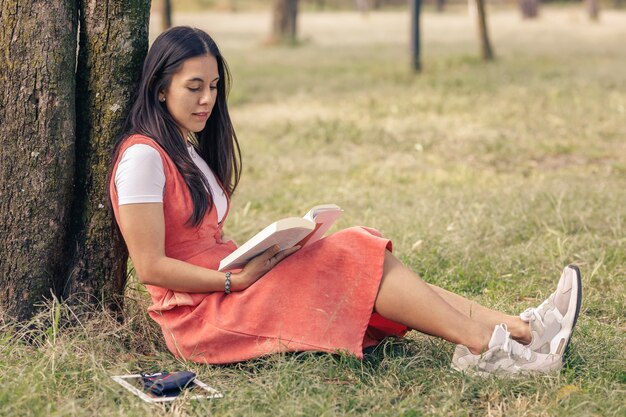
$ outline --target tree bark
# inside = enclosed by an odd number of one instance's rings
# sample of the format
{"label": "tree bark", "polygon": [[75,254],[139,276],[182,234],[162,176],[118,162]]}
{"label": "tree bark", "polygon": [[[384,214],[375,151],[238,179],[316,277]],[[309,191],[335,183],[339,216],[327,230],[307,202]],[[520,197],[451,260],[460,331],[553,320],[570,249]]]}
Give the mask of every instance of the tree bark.
{"label": "tree bark", "polygon": [[112,142],[121,132],[123,121],[130,108],[148,46],[148,22],[150,6],[150,0],[80,0],[80,43],[77,73],[76,117],[77,121],[76,140],[75,197],[72,207],[68,243],[66,247],[67,281],[62,294],[66,297],[72,294],[74,299],[84,299],[91,303],[96,299],[110,307],[121,305],[121,296],[125,284],[127,255],[125,247],[112,232],[113,220],[107,209],[108,199],[106,180]]}
{"label": "tree bark", "polygon": [[493,60],[494,58],[493,48],[492,48],[488,33],[487,21],[486,14],[485,4],[485,0],[476,0],[477,13],[479,34],[479,38],[481,49],[481,55],[484,60],[489,61]]}
{"label": "tree bark", "polygon": [[298,4],[298,0],[274,0],[273,15],[271,43],[295,43],[297,39],[297,26]]}
{"label": "tree bark", "polygon": [[21,321],[32,316],[35,305],[62,285],[62,265],[65,261],[62,251],[68,221],[74,171],[74,131],[75,123],[74,104],[77,18],[73,0],[0,0],[0,141],[0,277],[0,308],[11,317]]}

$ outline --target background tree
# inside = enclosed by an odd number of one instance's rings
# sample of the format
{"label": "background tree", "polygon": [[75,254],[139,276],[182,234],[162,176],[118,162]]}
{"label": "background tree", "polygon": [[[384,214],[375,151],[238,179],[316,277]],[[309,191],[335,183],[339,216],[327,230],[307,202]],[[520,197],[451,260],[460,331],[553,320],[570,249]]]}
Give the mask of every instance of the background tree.
{"label": "background tree", "polygon": [[[35,305],[52,292],[57,296],[81,295],[91,302],[99,299],[113,306],[119,299],[125,280],[126,254],[111,232],[112,220],[108,213],[105,180],[111,142],[118,134],[147,51],[149,0],[83,0],[78,9],[74,0],[48,2],[39,0],[0,0],[0,52],[0,81],[3,87],[0,97],[0,214],[2,218],[0,240],[0,308],[21,321],[32,315]],[[77,44],[78,12],[80,11],[80,36]]]}
{"label": "background tree", "polygon": [[355,4],[356,8],[359,12],[363,14],[367,14],[371,6],[370,4],[370,0],[355,0]]}
{"label": "background tree", "polygon": [[421,4],[421,0],[410,0],[411,16],[411,40],[410,44],[411,48],[411,66],[413,71],[417,72],[421,71],[421,28],[420,24]]}
{"label": "background tree", "polygon": [[522,16],[525,19],[530,19],[538,17],[539,14],[540,0],[519,0],[519,5]]}
{"label": "background tree", "polygon": [[273,9],[272,31],[270,39],[270,43],[295,43],[297,39],[297,27],[298,5],[298,0],[274,0]]}
{"label": "background tree", "polygon": [[161,4],[162,8],[161,18],[162,30],[164,31],[171,27],[172,27],[172,7],[171,0],[162,0]]}
{"label": "background tree", "polygon": [[599,2],[598,0],[584,0],[585,7],[587,11],[588,15],[590,19],[595,21],[598,20],[599,16],[600,7]]}
{"label": "background tree", "polygon": [[478,23],[479,39],[481,50],[481,55],[484,60],[489,61],[494,59],[494,55],[492,46],[489,38],[486,15],[485,0],[476,0],[477,15]]}

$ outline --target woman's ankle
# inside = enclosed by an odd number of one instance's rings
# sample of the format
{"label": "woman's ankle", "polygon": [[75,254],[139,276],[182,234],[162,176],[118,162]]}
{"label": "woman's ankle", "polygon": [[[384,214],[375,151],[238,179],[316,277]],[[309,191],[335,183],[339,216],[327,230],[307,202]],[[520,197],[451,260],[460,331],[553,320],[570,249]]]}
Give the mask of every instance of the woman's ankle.
{"label": "woman's ankle", "polygon": [[532,339],[532,335],[530,325],[529,323],[524,321],[520,317],[513,316],[509,324],[508,325],[508,329],[511,334],[512,338],[517,341],[524,344],[529,344]]}
{"label": "woman's ankle", "polygon": [[466,346],[473,355],[481,354],[486,351],[489,347],[489,342],[491,338],[493,330],[485,328],[480,331],[476,333],[474,337],[470,340]]}

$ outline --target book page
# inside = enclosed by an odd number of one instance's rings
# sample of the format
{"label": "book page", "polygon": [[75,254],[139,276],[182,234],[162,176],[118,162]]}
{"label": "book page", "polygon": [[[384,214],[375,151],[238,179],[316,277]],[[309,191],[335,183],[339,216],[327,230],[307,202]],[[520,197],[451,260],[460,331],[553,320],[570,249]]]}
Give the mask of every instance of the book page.
{"label": "book page", "polygon": [[334,204],[324,204],[320,205],[317,205],[310,209],[303,217],[308,220],[315,221],[316,216],[323,212],[328,211],[337,211],[341,212],[343,211],[338,205]]}
{"label": "book page", "polygon": [[303,247],[313,243],[321,239],[328,230],[342,214],[343,212],[337,205],[331,204],[316,206],[309,211],[305,216],[305,218],[311,218],[316,224],[315,230],[308,236],[299,243]]}

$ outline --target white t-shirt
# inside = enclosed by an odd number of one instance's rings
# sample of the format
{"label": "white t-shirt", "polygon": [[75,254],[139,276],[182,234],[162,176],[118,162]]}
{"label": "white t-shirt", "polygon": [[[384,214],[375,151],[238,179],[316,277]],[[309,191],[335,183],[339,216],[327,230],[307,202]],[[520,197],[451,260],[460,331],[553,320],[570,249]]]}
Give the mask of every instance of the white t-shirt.
{"label": "white t-shirt", "polygon": [[[165,185],[165,175],[162,160],[158,151],[149,145],[141,144],[135,144],[126,149],[122,156],[118,165],[115,177],[115,184],[118,194],[118,205],[142,203],[162,203]],[[222,221],[227,209],[227,199],[225,194],[212,171],[203,159],[197,153],[193,146],[188,145],[188,151],[194,162],[205,176],[210,186],[213,202],[217,210],[218,222]]]}

